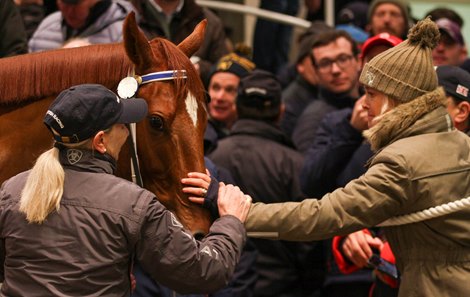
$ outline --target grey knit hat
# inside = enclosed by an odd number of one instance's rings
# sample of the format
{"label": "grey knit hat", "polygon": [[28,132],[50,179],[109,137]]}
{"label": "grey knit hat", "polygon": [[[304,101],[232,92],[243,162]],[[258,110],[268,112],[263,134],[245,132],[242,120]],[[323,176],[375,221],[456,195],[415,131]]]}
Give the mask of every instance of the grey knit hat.
{"label": "grey knit hat", "polygon": [[429,17],[421,21],[411,28],[408,34],[408,39],[396,46],[376,56],[364,66],[360,78],[360,82],[364,85],[370,87],[379,91],[402,103],[408,102],[426,93],[434,90],[438,85],[437,75],[433,65],[432,56],[432,50],[437,46],[440,36],[437,26]]}

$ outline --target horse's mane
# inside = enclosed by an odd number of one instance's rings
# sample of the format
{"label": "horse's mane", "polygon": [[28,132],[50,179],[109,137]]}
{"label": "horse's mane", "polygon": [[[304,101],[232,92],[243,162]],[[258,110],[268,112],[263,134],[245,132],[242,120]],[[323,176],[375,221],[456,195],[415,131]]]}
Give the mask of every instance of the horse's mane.
{"label": "horse's mane", "polygon": [[73,85],[85,83],[99,83],[111,88],[115,88],[120,79],[124,77],[131,66],[131,62],[126,55],[122,44],[102,44],[76,48],[54,50],[11,57],[0,59],[0,81],[3,85],[0,89],[0,105],[6,105],[38,100],[45,97],[55,95],[61,91]]}

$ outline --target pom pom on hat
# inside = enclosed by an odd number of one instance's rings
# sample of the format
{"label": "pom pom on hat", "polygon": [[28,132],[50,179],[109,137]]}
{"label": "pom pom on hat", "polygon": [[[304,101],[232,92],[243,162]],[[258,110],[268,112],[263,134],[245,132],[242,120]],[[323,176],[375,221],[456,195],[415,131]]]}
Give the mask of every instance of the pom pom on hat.
{"label": "pom pom on hat", "polygon": [[396,46],[378,55],[365,65],[360,76],[360,82],[364,85],[370,87],[379,91],[402,103],[408,102],[437,88],[438,82],[432,59],[432,50],[437,46],[440,36],[437,25],[428,17],[415,25],[408,33],[408,39]]}
{"label": "pom pom on hat", "polygon": [[415,46],[421,46],[422,49],[428,48],[433,49],[437,47],[440,38],[440,34],[437,26],[429,17],[424,20],[419,22],[413,27],[409,30],[408,35],[408,40],[410,45]]}

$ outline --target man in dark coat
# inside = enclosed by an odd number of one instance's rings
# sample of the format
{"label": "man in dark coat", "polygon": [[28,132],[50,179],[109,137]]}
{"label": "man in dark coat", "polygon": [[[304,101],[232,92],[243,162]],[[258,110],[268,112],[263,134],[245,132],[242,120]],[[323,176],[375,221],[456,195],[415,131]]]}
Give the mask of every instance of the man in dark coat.
{"label": "man in dark coat", "polygon": [[[255,201],[261,201],[266,203],[286,201],[300,201],[304,196],[300,190],[299,175],[303,160],[301,154],[295,151],[293,145],[276,124],[282,111],[281,99],[281,85],[271,73],[255,69],[252,73],[241,79],[238,91],[237,103],[238,119],[233,126],[230,135],[219,141],[218,147],[209,156],[216,164],[229,170],[232,174],[236,183],[245,193],[250,194]],[[257,268],[259,277],[255,287],[255,296],[310,296],[315,290],[319,289],[323,279],[323,274],[321,247],[312,243],[295,243],[279,242],[260,239],[254,239],[258,252]]]}

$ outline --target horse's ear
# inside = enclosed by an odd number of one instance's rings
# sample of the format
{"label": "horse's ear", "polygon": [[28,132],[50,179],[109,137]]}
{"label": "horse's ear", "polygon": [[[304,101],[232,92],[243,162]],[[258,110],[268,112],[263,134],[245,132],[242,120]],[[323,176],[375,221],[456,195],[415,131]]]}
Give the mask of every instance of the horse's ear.
{"label": "horse's ear", "polygon": [[151,65],[152,50],[147,39],[142,31],[138,27],[136,22],[135,13],[131,12],[126,18],[123,27],[123,36],[125,49],[127,54],[129,58],[136,66],[147,65]]}
{"label": "horse's ear", "polygon": [[205,34],[205,30],[207,23],[207,19],[204,19],[199,23],[191,34],[178,45],[178,48],[189,57],[191,57],[200,47],[204,39]]}

